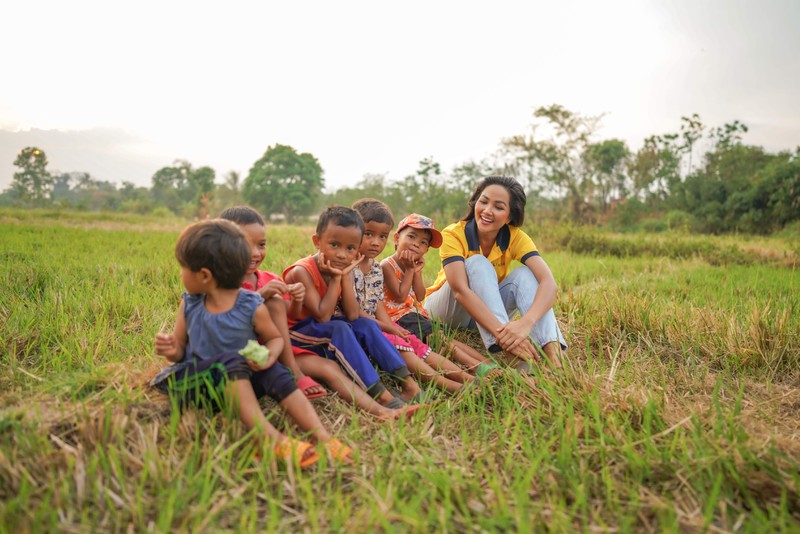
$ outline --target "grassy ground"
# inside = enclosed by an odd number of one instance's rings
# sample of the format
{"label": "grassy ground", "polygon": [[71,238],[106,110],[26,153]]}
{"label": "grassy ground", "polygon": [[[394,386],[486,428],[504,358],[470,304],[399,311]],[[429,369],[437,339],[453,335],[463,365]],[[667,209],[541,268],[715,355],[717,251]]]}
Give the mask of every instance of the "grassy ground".
{"label": "grassy ground", "polygon": [[[172,325],[181,290],[173,249],[181,222],[66,213],[0,211],[0,532],[173,531],[389,531],[396,532],[529,531],[662,531],[771,532],[800,530],[800,291],[795,259],[778,242],[670,236],[672,242],[706,240],[692,255],[674,257],[663,248],[640,246],[652,236],[627,236],[626,254],[578,252],[554,239],[544,253],[561,287],[556,312],[570,345],[566,372],[524,379],[511,371],[488,387],[437,403],[411,423],[380,424],[333,397],[314,401],[325,422],[358,452],[356,467],[322,465],[307,472],[254,464],[241,424],[223,417],[190,412],[178,418],[163,397],[144,386],[164,363],[153,352],[153,334]],[[267,269],[277,270],[310,251],[310,229],[270,227]],[[295,431],[273,403],[263,405],[280,428]],[[734,246],[757,259],[744,262],[734,253],[714,254]],[[439,265],[432,252],[424,275],[431,281]],[[478,345],[475,335],[458,331],[459,338]]]}

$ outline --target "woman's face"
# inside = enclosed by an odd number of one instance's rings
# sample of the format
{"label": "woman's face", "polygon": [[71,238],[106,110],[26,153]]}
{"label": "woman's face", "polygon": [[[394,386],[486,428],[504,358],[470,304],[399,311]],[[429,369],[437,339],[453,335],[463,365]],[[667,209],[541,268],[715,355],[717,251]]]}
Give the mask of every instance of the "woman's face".
{"label": "woman's face", "polygon": [[474,214],[477,227],[479,233],[495,233],[508,223],[511,217],[510,204],[510,195],[507,189],[501,185],[493,184],[486,187],[481,193],[476,201],[474,209]]}

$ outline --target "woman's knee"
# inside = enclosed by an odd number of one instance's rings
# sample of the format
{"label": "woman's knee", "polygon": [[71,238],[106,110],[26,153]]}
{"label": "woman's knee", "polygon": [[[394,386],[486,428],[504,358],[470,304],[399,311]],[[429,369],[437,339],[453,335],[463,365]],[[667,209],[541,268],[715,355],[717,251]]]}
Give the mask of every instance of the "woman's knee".
{"label": "woman's knee", "polygon": [[471,278],[475,275],[480,276],[483,280],[487,277],[494,278],[495,282],[497,279],[497,274],[491,262],[487,258],[479,254],[470,257],[465,260],[465,267],[468,277]]}
{"label": "woman's knee", "polygon": [[514,283],[527,287],[538,288],[539,283],[532,271],[528,268],[522,266],[512,271],[506,279],[510,283]]}

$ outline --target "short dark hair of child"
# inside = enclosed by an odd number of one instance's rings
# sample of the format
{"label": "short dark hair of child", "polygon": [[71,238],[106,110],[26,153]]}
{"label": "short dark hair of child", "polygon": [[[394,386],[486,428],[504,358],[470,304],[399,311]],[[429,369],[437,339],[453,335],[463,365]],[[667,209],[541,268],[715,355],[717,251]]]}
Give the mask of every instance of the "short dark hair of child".
{"label": "short dark hair of child", "polygon": [[357,226],[363,234],[364,230],[364,223],[358,212],[351,208],[338,205],[326,207],[319,216],[316,228],[316,235],[320,237],[330,224],[347,228]]}
{"label": "short dark hair of child", "polygon": [[394,220],[393,215],[389,207],[381,201],[373,198],[364,198],[355,202],[352,206],[361,216],[365,224],[371,222],[376,222],[386,224],[390,227],[394,227]]}
{"label": "short dark hair of child", "polygon": [[259,224],[265,227],[265,220],[258,211],[248,206],[241,205],[239,206],[231,207],[224,210],[219,216],[219,218],[231,221],[239,225]]}
{"label": "short dark hair of child", "polygon": [[251,258],[251,251],[246,238],[237,225],[230,221],[219,219],[213,219],[195,223],[184,229],[179,238],[175,251],[176,258],[181,265],[196,273],[204,268],[208,269],[221,289],[236,289],[240,287],[249,266]]}

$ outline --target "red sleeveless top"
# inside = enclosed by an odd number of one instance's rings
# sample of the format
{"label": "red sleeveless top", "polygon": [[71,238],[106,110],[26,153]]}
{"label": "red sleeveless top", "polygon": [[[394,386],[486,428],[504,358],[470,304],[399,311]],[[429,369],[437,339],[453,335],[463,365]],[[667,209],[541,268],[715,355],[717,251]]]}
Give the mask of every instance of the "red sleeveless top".
{"label": "red sleeveless top", "polygon": [[[327,294],[328,286],[319,270],[318,265],[314,256],[309,256],[299,260],[283,271],[283,277],[285,281],[288,272],[297,267],[303,268],[309,273],[312,278],[315,288],[321,299]],[[303,309],[303,316],[299,318],[288,318],[289,327],[290,327],[311,315],[306,312],[305,307]]]}

